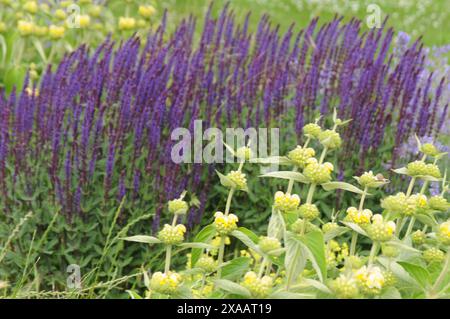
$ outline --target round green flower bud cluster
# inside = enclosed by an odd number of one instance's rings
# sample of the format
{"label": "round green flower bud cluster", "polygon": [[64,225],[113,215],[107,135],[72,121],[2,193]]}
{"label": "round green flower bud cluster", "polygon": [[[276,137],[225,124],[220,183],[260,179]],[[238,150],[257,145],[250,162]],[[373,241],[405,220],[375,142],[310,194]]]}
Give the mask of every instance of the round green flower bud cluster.
{"label": "round green flower bud cluster", "polygon": [[310,124],[306,124],[303,128],[303,133],[307,136],[313,138],[318,138],[319,136],[322,131],[321,127],[317,124],[313,123],[308,123]]}
{"label": "round green flower bud cluster", "polygon": [[335,293],[336,297],[342,299],[350,299],[357,298],[359,295],[359,289],[357,281],[352,277],[341,274],[340,276],[331,282],[330,286],[331,290]]}
{"label": "round green flower bud cluster", "polygon": [[399,251],[396,246],[389,245],[385,244],[387,245],[382,245],[382,254],[387,257],[393,258],[398,256],[399,255]]}
{"label": "round green flower bud cluster", "polygon": [[332,130],[324,130],[326,131],[322,131],[319,135],[318,138],[321,144],[330,149],[335,149],[340,147],[342,143],[341,137],[340,137],[339,133],[336,132]]}
{"label": "round green flower bud cluster", "polygon": [[351,269],[357,269],[361,268],[364,264],[364,262],[359,256],[351,255],[353,256],[348,256],[346,260],[346,267],[348,267]]}
{"label": "round green flower bud cluster", "polygon": [[300,206],[298,210],[300,216],[305,219],[311,221],[317,218],[320,214],[320,213],[316,205],[312,204],[304,204]]}
{"label": "round green flower bud cluster", "polygon": [[[309,232],[320,229],[315,225],[306,220],[298,219],[291,225],[291,229],[293,232],[301,234],[302,232],[303,226],[305,232]],[[306,222],[305,226],[302,225]]]}
{"label": "round green flower bud cluster", "polygon": [[411,236],[412,242],[416,245],[421,245],[425,243],[426,237],[426,233],[420,230],[416,230],[418,231],[413,232]]}
{"label": "round green flower bud cluster", "polygon": [[259,242],[259,248],[265,253],[269,253],[270,255],[270,252],[278,249],[281,248],[281,244],[279,240],[277,238],[271,237],[261,236]]}
{"label": "round green flower bud cluster", "polygon": [[233,214],[225,215],[221,212],[216,212],[214,216],[215,216],[214,225],[217,231],[220,235],[227,235],[233,231],[237,229],[238,216],[237,218],[237,216]]}
{"label": "round green flower bud cluster", "polygon": [[420,151],[425,154],[433,157],[439,154],[439,150],[432,144],[430,143],[425,143],[420,147]]}
{"label": "round green flower bud cluster", "polygon": [[363,293],[369,295],[376,295],[380,293],[382,288],[385,286],[386,281],[383,274],[382,270],[378,267],[374,266],[370,266],[368,267],[364,266],[355,272],[355,277]]}
{"label": "round green flower bud cluster", "polygon": [[369,209],[365,209],[361,211],[354,207],[349,207],[347,210],[347,215],[345,219],[346,220],[359,225],[364,225],[369,224],[371,219],[373,215],[372,211]]}
{"label": "round green flower bud cluster", "polygon": [[394,286],[397,282],[398,281],[395,275],[392,271],[387,271],[387,270],[383,272],[383,274],[385,281],[384,286],[386,287],[390,287]]}
{"label": "round green flower bud cluster", "polygon": [[173,214],[177,214],[179,215],[186,214],[187,210],[188,210],[188,206],[187,202],[181,199],[175,199],[168,202],[168,204],[169,212]]}
{"label": "round green flower bud cluster", "polygon": [[359,184],[363,187],[369,187],[378,181],[377,177],[374,175],[372,171],[370,171],[362,174],[358,179]]}
{"label": "round green flower bud cluster", "polygon": [[275,194],[274,199],[274,208],[279,210],[282,212],[287,212],[291,211],[296,210],[300,203],[300,198],[298,195],[294,194],[286,194],[278,190]]}
{"label": "round green flower bud cluster", "polygon": [[338,264],[342,263],[349,255],[349,253],[348,244],[344,242],[341,246],[336,240],[330,240],[327,246],[326,253],[326,259],[328,268],[331,269],[338,266]]}
{"label": "round green flower bud cluster", "polygon": [[413,161],[415,162],[408,163],[407,168],[408,175],[412,176],[425,175],[426,175],[427,167],[426,163],[422,161]]}
{"label": "round green flower bud cluster", "polygon": [[437,235],[438,240],[443,244],[446,245],[450,245],[450,220],[439,225]]}
{"label": "round green flower bud cluster", "polygon": [[407,198],[405,194],[401,192],[394,195],[389,196],[385,198],[381,201],[381,207],[385,209],[387,212],[392,213],[398,213],[403,214],[407,207],[407,203],[406,202]]}
{"label": "round green flower bud cluster", "polygon": [[168,245],[175,245],[180,243],[183,242],[186,230],[185,226],[181,224],[174,226],[167,224],[165,224],[163,228],[158,234],[158,239],[159,239],[164,243]]}
{"label": "round green flower bud cluster", "polygon": [[444,252],[434,247],[428,249],[423,252],[423,257],[426,262],[430,264],[436,263],[440,263],[444,261],[445,257],[445,256]]}
{"label": "round green flower bud cluster", "polygon": [[297,146],[296,148],[288,153],[288,158],[292,161],[293,161],[295,165],[303,169],[309,159],[315,156],[315,152],[314,149],[310,148],[304,148],[300,146]]}
{"label": "round green flower bud cluster", "polygon": [[327,222],[329,223],[325,223],[322,227],[322,229],[323,233],[327,233],[336,229],[339,227],[337,223],[333,222]]}
{"label": "round green flower bud cluster", "polygon": [[315,158],[312,158],[307,161],[307,164],[303,172],[303,173],[308,179],[311,183],[318,184],[328,183],[331,179],[331,173],[334,168],[332,164],[328,162],[323,164],[319,164]]}
{"label": "round green flower bud cluster", "polygon": [[248,147],[242,147],[238,149],[237,148],[236,155],[237,157],[243,159],[247,160],[248,161],[251,157],[252,153],[250,148]]}
{"label": "round green flower bud cluster", "polygon": [[157,272],[152,275],[150,282],[150,286],[151,290],[155,291],[162,294],[172,294],[176,292],[182,283],[182,279],[181,275],[175,272],[166,273]]}
{"label": "round green flower bud cluster", "polygon": [[425,175],[431,176],[435,178],[441,178],[441,173],[439,167],[435,164],[426,164]]}
{"label": "round green flower bud cluster", "polygon": [[246,273],[242,282],[242,286],[248,289],[254,298],[264,298],[268,296],[271,290],[273,282],[272,278],[268,276],[263,276],[262,278],[258,278],[257,274],[252,271]]}
{"label": "round green flower bud cluster", "polygon": [[217,268],[217,263],[214,259],[213,257],[206,255],[202,255],[198,260],[196,264],[196,268],[197,267],[208,273],[214,272]]}
{"label": "round green flower bud cluster", "polygon": [[430,198],[428,202],[429,207],[433,210],[437,210],[443,212],[447,211],[450,207],[450,205],[446,198],[445,198],[442,196],[434,196]]}
{"label": "round green flower bud cluster", "polygon": [[392,238],[396,228],[395,222],[391,221],[384,221],[382,215],[376,213],[372,218],[372,224],[367,226],[367,232],[370,238],[374,241],[378,241],[383,242],[388,241]]}
{"label": "round green flower bud cluster", "polygon": [[247,188],[247,184],[246,175],[243,173],[239,171],[231,171],[231,172],[227,174],[227,176],[235,185],[238,190],[246,189]]}
{"label": "round green flower bud cluster", "polygon": [[410,216],[414,215],[423,211],[427,208],[427,198],[425,195],[421,194],[415,194],[406,199],[406,207],[404,211],[401,213],[406,216]]}

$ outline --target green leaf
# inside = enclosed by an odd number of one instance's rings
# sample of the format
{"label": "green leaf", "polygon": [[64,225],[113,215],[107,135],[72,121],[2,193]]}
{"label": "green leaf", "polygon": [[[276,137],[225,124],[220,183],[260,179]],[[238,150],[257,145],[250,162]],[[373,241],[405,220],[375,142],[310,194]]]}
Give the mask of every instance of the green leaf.
{"label": "green leaf", "polygon": [[279,291],[272,293],[269,297],[269,299],[313,299],[317,296],[315,294],[301,293],[292,292],[286,291]]}
{"label": "green leaf", "polygon": [[126,291],[129,295],[131,299],[143,299],[137,292],[130,290],[126,290]]}
{"label": "green leaf", "polygon": [[242,232],[238,230],[233,230],[230,235],[234,236],[235,237],[241,241],[249,248],[253,250],[259,254],[263,256],[265,255],[253,241],[247,235]]}
{"label": "green leaf", "polygon": [[399,290],[394,287],[389,287],[381,294],[380,298],[383,299],[402,299],[402,297],[399,291]]}
{"label": "green leaf", "polygon": [[282,216],[280,212],[279,211],[272,208],[272,213],[269,221],[268,230],[267,232],[269,237],[274,237],[280,239],[278,240],[282,239],[284,230],[284,221]]}
{"label": "green leaf", "polygon": [[292,161],[289,158],[281,156],[270,156],[272,157],[262,158],[255,158],[250,160],[251,163],[256,163],[265,165],[265,164],[269,165],[269,164],[288,165],[293,165]]}
{"label": "green leaf", "polygon": [[251,258],[247,257],[238,257],[233,259],[225,264],[222,265],[222,278],[225,279],[231,280],[235,280],[242,277],[244,273],[248,271],[251,262]]}
{"label": "green leaf", "polygon": [[219,288],[229,293],[238,295],[243,296],[247,298],[251,298],[251,294],[249,290],[247,288],[243,287],[240,285],[229,280],[223,279],[216,279],[218,280],[214,280],[214,284]]}
{"label": "green leaf", "polygon": [[426,225],[434,228],[438,223],[437,222],[432,215],[424,214],[416,214],[415,217],[417,220]]}
{"label": "green leaf", "polygon": [[341,223],[347,226],[353,230],[354,231],[364,236],[368,237],[368,234],[357,224],[351,222],[347,222],[341,221]]}
{"label": "green leaf", "polygon": [[325,280],[327,276],[327,269],[325,253],[325,246],[323,234],[321,231],[312,231],[314,232],[307,233],[303,239],[303,240],[307,247],[309,254],[309,258],[321,282]]}
{"label": "green leaf", "polygon": [[262,175],[259,176],[262,177],[271,177],[290,180],[291,179],[298,182],[305,183],[309,183],[309,180],[302,174],[298,172],[288,171],[275,171],[277,172],[272,172]]}
{"label": "green leaf", "polygon": [[[216,233],[216,228],[212,225],[208,225],[198,232],[193,241],[196,242],[208,243],[213,237]],[[204,249],[200,248],[193,248],[191,254],[191,266],[194,266],[200,257]]]}
{"label": "green leaf", "polygon": [[349,231],[350,230],[346,227],[339,226],[324,234],[324,240],[327,241],[328,241],[345,233]]}
{"label": "green leaf", "polygon": [[254,232],[247,228],[243,227],[240,227],[237,229],[249,237],[254,243],[258,243],[259,241],[259,236],[254,233]]}
{"label": "green leaf", "polygon": [[391,170],[398,174],[404,175],[408,175],[408,171],[406,167],[402,167],[397,169],[393,169]]}
{"label": "green leaf", "polygon": [[430,275],[428,271],[424,268],[422,266],[406,262],[401,261],[397,262],[424,288],[426,288],[430,283]]}
{"label": "green leaf", "polygon": [[379,262],[387,269],[388,269],[393,272],[396,277],[400,280],[405,282],[411,285],[416,288],[421,288],[420,284],[418,283],[416,279],[411,276],[400,264],[389,259],[385,257],[378,257],[377,260]]}
{"label": "green leaf", "polygon": [[305,278],[307,279],[302,280],[302,283],[304,283],[308,286],[311,286],[317,289],[322,292],[326,293],[327,294],[332,294],[332,291],[325,285],[321,282],[316,280]]}
{"label": "green leaf", "polygon": [[161,241],[157,238],[152,236],[140,235],[135,235],[137,236],[133,236],[121,238],[123,240],[127,241],[143,243],[154,244],[161,243]]}
{"label": "green leaf", "polygon": [[340,189],[348,191],[359,194],[364,194],[364,191],[353,185],[345,182],[329,182],[327,183],[321,184],[322,188],[327,191],[335,190],[336,189]]}
{"label": "green leaf", "polygon": [[294,234],[290,232],[286,232],[286,244],[285,242],[286,249],[285,263],[286,275],[286,279],[288,284],[290,285],[294,283],[302,272],[305,267],[307,258],[308,252],[305,248],[305,244]]}
{"label": "green leaf", "polygon": [[220,179],[221,184],[225,187],[236,188],[236,184],[229,178],[226,176],[222,174],[218,171],[216,169],[216,172],[218,175]]}
{"label": "green leaf", "polygon": [[209,244],[198,242],[192,242],[188,243],[182,243],[178,245],[177,246],[183,249],[192,248],[207,249],[211,249],[215,248],[215,247]]}

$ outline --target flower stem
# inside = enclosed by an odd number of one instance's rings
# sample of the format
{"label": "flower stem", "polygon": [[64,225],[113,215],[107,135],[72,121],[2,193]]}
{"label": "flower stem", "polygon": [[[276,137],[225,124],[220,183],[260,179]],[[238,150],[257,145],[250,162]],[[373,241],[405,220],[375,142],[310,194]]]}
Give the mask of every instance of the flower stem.
{"label": "flower stem", "polygon": [[358,234],[357,232],[353,232],[351,240],[350,252],[350,256],[352,256],[354,255],[356,251],[356,247],[358,238]]}
{"label": "flower stem", "polygon": [[[291,194],[293,187],[294,183],[294,179],[289,179],[289,183],[287,189],[286,194]],[[294,172],[297,172],[298,169],[297,166],[293,166],[295,167],[291,170]]]}
{"label": "flower stem", "polygon": [[166,248],[165,269],[165,272],[167,275],[170,270],[171,257],[172,251],[172,245],[167,245]]}
{"label": "flower stem", "polygon": [[363,209],[363,207],[366,195],[367,195],[367,189],[368,191],[367,185],[364,189],[363,193],[360,200],[359,209],[360,213]]}
{"label": "flower stem", "polygon": [[234,192],[235,189],[234,188],[230,188],[228,195],[227,202],[226,201],[225,215],[228,215],[230,210],[231,202]]}
{"label": "flower stem", "polygon": [[221,236],[220,245],[219,244],[218,261],[218,265],[217,276],[220,280],[221,276],[221,273],[224,254],[225,242],[225,236]]}
{"label": "flower stem", "polygon": [[306,202],[307,204],[311,204],[312,202],[314,193],[316,188],[316,184],[314,183],[313,182],[310,186],[307,197]]}
{"label": "flower stem", "polygon": [[448,250],[446,258],[445,263],[441,271],[441,272],[436,280],[436,281],[431,289],[431,295],[433,296],[436,292],[436,291],[442,283],[447,275],[450,267],[450,250]]}
{"label": "flower stem", "polygon": [[373,264],[374,259],[378,250],[378,242],[373,242],[372,247],[370,252],[368,264],[370,265]]}

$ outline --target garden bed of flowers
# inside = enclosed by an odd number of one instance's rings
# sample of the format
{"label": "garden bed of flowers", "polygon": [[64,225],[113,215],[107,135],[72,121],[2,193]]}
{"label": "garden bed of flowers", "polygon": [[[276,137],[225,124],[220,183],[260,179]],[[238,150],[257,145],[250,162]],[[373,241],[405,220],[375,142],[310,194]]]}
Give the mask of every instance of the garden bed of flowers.
{"label": "garden bed of flowers", "polygon": [[[211,3],[201,18],[186,15],[174,22],[169,11],[158,5],[136,1],[98,3],[86,0],[75,2],[0,1],[0,296],[8,298],[259,298],[285,299],[338,298],[450,298],[450,209],[448,180],[450,128],[449,45],[429,47],[421,39],[391,27],[388,18],[380,20],[376,28],[368,28],[365,21],[356,17],[311,18],[302,28],[294,24],[282,29],[267,15],[241,17],[231,3],[216,9]],[[220,133],[231,128],[249,131],[253,128],[278,132],[266,143],[245,133],[242,142],[204,135],[209,127]],[[227,154],[227,161],[197,159],[213,146],[214,156]],[[201,141],[178,141],[174,132],[197,136],[199,124]],[[260,152],[269,143],[269,151]]]}

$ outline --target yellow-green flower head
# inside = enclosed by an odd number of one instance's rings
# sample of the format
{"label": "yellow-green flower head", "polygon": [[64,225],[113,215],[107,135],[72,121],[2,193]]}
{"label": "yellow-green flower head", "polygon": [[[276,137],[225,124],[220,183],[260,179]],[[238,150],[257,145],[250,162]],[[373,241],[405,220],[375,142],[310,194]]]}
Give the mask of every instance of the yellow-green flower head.
{"label": "yellow-green flower head", "polygon": [[431,176],[437,178],[441,178],[441,173],[439,167],[435,164],[426,164],[425,175]]}
{"label": "yellow-green flower head", "polygon": [[346,259],[346,266],[347,266],[351,269],[357,269],[361,268],[364,264],[364,262],[359,256],[351,255],[353,256],[348,256]]}
{"label": "yellow-green flower head", "polygon": [[386,270],[382,272],[385,280],[384,286],[387,287],[391,287],[396,285],[397,281],[397,279],[395,275],[392,271],[388,271]]}
{"label": "yellow-green flower head", "polygon": [[427,201],[427,197],[425,195],[421,194],[415,194],[406,199],[406,204],[407,204],[405,209],[402,213],[406,216],[411,216],[424,210],[428,207]]}
{"label": "yellow-green flower head", "polygon": [[182,283],[182,279],[181,275],[175,272],[164,273],[160,272],[157,272],[152,275],[150,282],[150,289],[156,292],[163,294],[173,294],[178,290]]}
{"label": "yellow-green flower head", "polygon": [[375,214],[372,218],[372,224],[367,226],[367,232],[370,238],[374,241],[378,241],[383,242],[388,241],[392,238],[396,228],[395,222],[391,221],[384,221],[381,214]]}
{"label": "yellow-green flower head", "polygon": [[36,1],[28,1],[24,3],[23,8],[26,12],[33,14],[36,14],[38,10],[38,5]]}
{"label": "yellow-green flower head", "polygon": [[411,235],[412,242],[416,245],[421,245],[425,243],[426,237],[426,233],[421,230],[414,231]]}
{"label": "yellow-green flower head", "polygon": [[273,283],[273,279],[269,276],[263,276],[262,278],[258,278],[257,274],[255,272],[251,271],[245,274],[242,282],[242,286],[248,289],[254,298],[264,298],[268,296],[271,290]]}
{"label": "yellow-green flower head", "polygon": [[94,5],[92,6],[91,6],[89,10],[89,14],[94,17],[97,18],[101,15],[102,7],[98,5]]}
{"label": "yellow-green flower head", "polygon": [[442,212],[446,212],[450,207],[450,203],[447,200],[447,199],[442,196],[434,196],[430,198],[428,202],[429,208],[431,208],[433,210],[437,210]]}
{"label": "yellow-green flower head", "polygon": [[333,222],[329,222],[325,223],[322,227],[322,229],[323,233],[327,233],[336,229],[339,227],[337,223]]}
{"label": "yellow-green flower head", "polygon": [[278,249],[281,248],[281,244],[279,240],[278,239],[273,237],[261,236],[258,244],[260,249],[265,253],[271,254],[270,253],[270,252]]}
{"label": "yellow-green flower head", "polygon": [[298,195],[294,194],[286,194],[281,191],[277,191],[275,194],[274,199],[274,208],[279,210],[282,212],[287,212],[291,211],[296,210],[300,203],[300,198]]}
{"label": "yellow-green flower head", "polygon": [[398,256],[399,255],[399,251],[396,246],[385,244],[383,245],[382,246],[382,254],[387,257],[393,258]]}
{"label": "yellow-green flower head", "polygon": [[404,214],[404,213],[407,208],[407,198],[405,194],[401,192],[394,195],[392,195],[387,197],[383,199],[381,203],[381,207],[385,209],[387,212],[392,213],[397,213]]}
{"label": "yellow-green flower head", "polygon": [[387,182],[382,175],[374,175],[372,171],[371,171],[363,173],[360,177],[357,178],[358,183],[363,187],[374,188],[378,187],[380,184],[380,182]]}
{"label": "yellow-green flower head", "polygon": [[[291,225],[291,229],[293,232],[301,234],[302,232],[303,226],[306,232],[314,231],[319,229],[317,226],[306,220],[298,219]],[[305,226],[302,225],[305,224]]]}
{"label": "yellow-green flower head", "polygon": [[218,233],[221,235],[227,235],[233,231],[237,229],[238,216],[237,218],[237,216],[233,214],[225,215],[221,212],[216,212],[214,216],[215,216],[214,224]]}
{"label": "yellow-green flower head", "polygon": [[57,19],[61,20],[65,20],[67,17],[67,15],[65,11],[61,9],[57,9],[56,11],[55,9],[54,15]]}
{"label": "yellow-green flower head", "polygon": [[19,20],[17,26],[19,32],[21,36],[28,36],[33,34],[35,27],[34,23],[32,22],[27,21],[23,20]]}
{"label": "yellow-green flower head", "polygon": [[236,152],[236,156],[239,158],[247,160],[247,161],[251,158],[252,154],[251,149],[250,147],[247,147],[243,146],[245,147],[240,147]]}
{"label": "yellow-green flower head", "polygon": [[362,292],[369,295],[374,295],[379,294],[381,290],[384,286],[386,281],[382,271],[379,267],[375,266],[363,266],[358,270],[354,274],[355,278],[359,284],[362,289]]}
{"label": "yellow-green flower head", "polygon": [[131,30],[135,28],[136,26],[136,21],[134,18],[128,17],[120,17],[119,19],[118,26],[120,30]]}
{"label": "yellow-green flower head", "polygon": [[304,148],[300,146],[297,146],[296,148],[288,153],[288,158],[292,161],[293,161],[295,165],[303,169],[309,159],[315,156],[315,152],[314,149],[310,148]]}
{"label": "yellow-green flower head", "polygon": [[359,289],[357,281],[353,278],[353,277],[342,274],[340,276],[331,282],[330,286],[331,290],[335,293],[336,297],[340,299],[350,299],[357,298],[359,295]]}
{"label": "yellow-green flower head", "polygon": [[237,171],[231,170],[227,175],[228,178],[236,185],[236,189],[240,190],[244,190],[247,188],[247,184],[246,175],[243,173],[239,171]]}
{"label": "yellow-green flower head", "polygon": [[5,22],[0,21],[0,33],[2,33],[6,31],[7,27],[5,23]]}
{"label": "yellow-green flower head", "polygon": [[437,234],[438,238],[438,240],[444,244],[445,245],[450,245],[450,220],[447,221],[439,225]]}
{"label": "yellow-green flower head", "polygon": [[85,28],[89,26],[91,21],[90,16],[88,15],[80,15],[79,18],[78,23],[79,21],[79,25],[81,28]]}
{"label": "yellow-green flower head", "polygon": [[322,131],[321,127],[317,124],[313,123],[308,123],[310,124],[306,124],[303,128],[303,133],[307,136],[311,138],[318,138],[320,134]]}
{"label": "yellow-green flower head", "polygon": [[64,36],[65,32],[65,28],[62,26],[50,25],[48,32],[50,37],[50,38],[55,40],[60,39]]}
{"label": "yellow-green flower head", "polygon": [[432,248],[426,249],[423,253],[423,257],[426,262],[430,264],[434,264],[434,263],[438,264],[443,262],[445,258],[445,253],[437,248],[433,247]]}
{"label": "yellow-green flower head", "polygon": [[354,207],[349,207],[346,212],[347,212],[346,220],[360,225],[364,225],[369,224],[373,215],[372,211],[369,209],[365,209],[361,211]]}
{"label": "yellow-green flower head", "polygon": [[307,162],[306,166],[303,173],[308,179],[311,183],[319,184],[328,183],[331,179],[331,172],[335,169],[331,163],[327,162],[323,164],[319,164],[315,158],[310,158]]}
{"label": "yellow-green flower head", "polygon": [[185,226],[181,224],[174,226],[167,224],[165,224],[163,228],[158,234],[158,239],[159,239],[164,243],[168,245],[173,245],[180,244],[184,239],[184,235],[186,231],[186,230]]}
{"label": "yellow-green flower head", "polygon": [[426,175],[427,169],[427,165],[425,162],[421,161],[413,161],[415,162],[408,163],[407,168],[408,175],[413,176]]}
{"label": "yellow-green flower head", "polygon": [[311,221],[317,218],[320,214],[320,213],[316,205],[312,204],[304,204],[300,206],[298,210],[300,216],[305,219]]}
{"label": "yellow-green flower head", "polygon": [[420,147],[420,151],[425,154],[433,157],[439,154],[439,150],[432,144],[430,143],[425,143]]}
{"label": "yellow-green flower head", "polygon": [[149,18],[155,14],[156,13],[156,9],[153,6],[149,5],[142,5],[140,6],[139,7],[138,12],[141,16],[145,18]]}
{"label": "yellow-green flower head", "polygon": [[217,268],[217,263],[212,256],[204,255],[200,257],[195,266],[201,269],[208,273],[214,272]]}
{"label": "yellow-green flower head", "polygon": [[181,199],[173,199],[175,200],[170,200],[168,203],[168,208],[170,213],[172,214],[176,214],[181,215],[186,214],[189,207],[188,206],[187,202]]}
{"label": "yellow-green flower head", "polygon": [[340,147],[342,143],[341,137],[340,137],[339,133],[336,132],[332,130],[325,130],[320,133],[318,137],[321,144],[330,149],[335,149]]}

